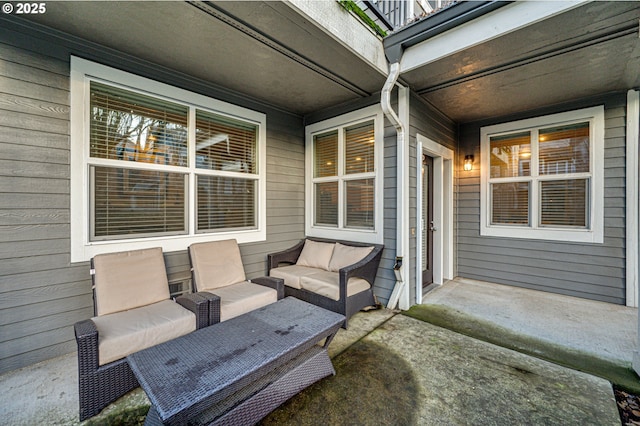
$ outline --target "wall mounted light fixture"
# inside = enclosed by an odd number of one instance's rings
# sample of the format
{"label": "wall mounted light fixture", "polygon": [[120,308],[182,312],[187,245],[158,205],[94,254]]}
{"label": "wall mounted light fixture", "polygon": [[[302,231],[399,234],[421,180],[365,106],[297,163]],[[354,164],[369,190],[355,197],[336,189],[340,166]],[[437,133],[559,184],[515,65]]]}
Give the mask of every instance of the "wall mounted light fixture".
{"label": "wall mounted light fixture", "polygon": [[469,171],[473,170],[474,155],[466,155],[464,161],[464,165],[463,167],[464,171]]}

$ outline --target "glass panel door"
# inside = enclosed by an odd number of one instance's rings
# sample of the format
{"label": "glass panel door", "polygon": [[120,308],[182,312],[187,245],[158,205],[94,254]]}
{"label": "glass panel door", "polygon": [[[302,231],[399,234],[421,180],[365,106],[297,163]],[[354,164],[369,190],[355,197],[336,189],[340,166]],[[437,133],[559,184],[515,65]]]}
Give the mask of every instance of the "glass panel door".
{"label": "glass panel door", "polygon": [[424,288],[433,282],[433,233],[435,229],[433,222],[433,158],[423,154],[422,163],[422,248],[422,283]]}

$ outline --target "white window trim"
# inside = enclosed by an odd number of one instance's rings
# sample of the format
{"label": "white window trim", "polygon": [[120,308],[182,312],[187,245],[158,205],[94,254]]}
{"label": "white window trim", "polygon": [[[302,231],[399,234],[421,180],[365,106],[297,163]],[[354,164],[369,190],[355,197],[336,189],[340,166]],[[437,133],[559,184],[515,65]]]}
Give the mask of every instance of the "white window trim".
{"label": "white window trim", "polygon": [[[384,129],[383,113],[380,106],[376,105],[306,126],[306,152],[305,156],[306,176],[305,229],[306,235],[324,238],[348,240],[367,243],[383,243],[384,209],[383,191],[384,145],[383,141]],[[375,209],[374,230],[319,226],[314,224],[315,200],[313,196],[313,135],[344,127],[368,120],[374,120],[374,128],[375,182]],[[339,216],[343,211],[341,207],[343,203],[339,203]]]}
{"label": "white window trim", "polygon": [[[70,173],[71,262],[81,262],[89,260],[97,254],[154,247],[162,247],[164,251],[172,251],[185,250],[191,243],[234,238],[240,243],[262,241],[266,240],[266,115],[261,113],[106,66],[71,56],[70,87],[71,102]],[[188,235],[150,237],[133,239],[91,242],[89,233],[90,225],[90,192],[88,159],[89,161],[89,126],[85,115],[89,110],[89,79],[97,79],[109,84],[167,99],[242,120],[251,122],[258,125],[258,176],[257,227],[251,230],[225,231],[210,233],[195,233],[195,183],[192,175],[189,184],[189,203],[188,207],[189,231]],[[190,114],[189,121],[196,119]]]}
{"label": "white window trim", "polygon": [[[480,229],[480,235],[485,236],[547,240],[590,243],[604,243],[604,135],[605,131],[604,114],[604,106],[589,108],[495,125],[481,128],[481,187],[480,202],[481,206]],[[490,224],[491,206],[489,199],[490,146],[489,139],[491,135],[527,130],[531,128],[551,126],[572,121],[589,121],[591,142],[590,165],[592,179],[590,190],[589,221],[590,229],[543,228]],[[531,205],[537,209],[538,204],[535,200]]]}

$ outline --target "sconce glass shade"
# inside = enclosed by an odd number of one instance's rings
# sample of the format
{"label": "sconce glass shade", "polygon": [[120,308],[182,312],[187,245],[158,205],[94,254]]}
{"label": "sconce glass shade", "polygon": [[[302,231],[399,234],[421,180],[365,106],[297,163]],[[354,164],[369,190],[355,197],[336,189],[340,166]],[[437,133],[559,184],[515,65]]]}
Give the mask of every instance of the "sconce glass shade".
{"label": "sconce glass shade", "polygon": [[474,155],[466,155],[464,161],[464,165],[463,167],[464,171],[469,171],[473,170]]}

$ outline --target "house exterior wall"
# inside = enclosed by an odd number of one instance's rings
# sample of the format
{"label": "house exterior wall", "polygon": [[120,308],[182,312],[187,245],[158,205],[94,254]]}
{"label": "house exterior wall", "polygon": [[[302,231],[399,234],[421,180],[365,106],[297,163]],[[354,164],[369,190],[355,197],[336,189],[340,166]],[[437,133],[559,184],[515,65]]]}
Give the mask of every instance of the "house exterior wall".
{"label": "house exterior wall", "polygon": [[[397,159],[397,133],[391,122],[385,118],[384,128],[384,242],[385,247],[375,283],[374,292],[379,302],[386,306],[388,302],[396,282],[393,270],[397,248],[397,180],[398,176]],[[409,154],[409,183],[410,229],[417,227],[416,182],[417,170],[416,166],[417,134],[420,134],[440,143],[454,151],[456,146],[456,127],[453,122],[422,100],[417,94],[411,93],[409,99],[409,127],[408,132]],[[377,94],[352,104],[341,106],[314,114],[306,117],[306,125],[311,124],[352,111],[380,103],[380,96]],[[414,235],[410,240],[409,264],[407,281],[410,293],[410,304],[416,304],[416,239]],[[392,108],[397,112],[399,111],[397,89],[392,93]]]}
{"label": "house exterior wall", "polygon": [[[382,305],[386,306],[395,285],[395,276],[393,270],[396,252],[396,211],[397,203],[396,194],[397,190],[396,135],[393,125],[385,117],[384,124],[384,145],[383,150],[384,154],[383,187],[384,206],[383,210],[384,218],[383,226],[384,242],[384,249],[376,277],[374,288],[374,293],[377,299]],[[380,93],[361,99],[356,102],[345,104],[311,114],[305,117],[305,124],[310,125],[331,118],[336,117],[374,105],[380,105]],[[392,106],[397,109],[397,102]]]}
{"label": "house exterior wall", "polygon": [[[387,306],[396,283],[395,275],[393,271],[397,249],[397,181],[398,177],[397,160],[397,135],[394,125],[385,117],[384,138],[384,242],[385,248],[378,275],[382,277],[376,291],[376,295],[379,301],[385,306]],[[397,101],[392,101],[392,106],[396,112],[398,108]],[[398,100],[395,96],[391,99]]]}
{"label": "house exterior wall", "polygon": [[[460,148],[457,161],[460,165],[465,155],[473,154],[475,158],[473,172],[458,172],[457,247],[458,272],[459,276],[619,304],[625,304],[625,135],[626,106],[625,94],[619,94],[567,104],[560,107],[522,114],[516,117],[505,117],[488,122],[463,125],[460,131]],[[569,243],[554,241],[532,240],[480,236],[480,168],[487,166],[480,163],[480,130],[482,126],[605,104],[604,194],[604,244]]]}
{"label": "house exterior wall", "polygon": [[[12,28],[10,24],[0,30],[0,373],[15,369],[76,350],[73,323],[93,316],[93,304],[88,262],[70,264],[70,124],[69,73],[72,54],[265,113],[267,117],[267,217],[267,241],[241,245],[241,251],[248,278],[266,274],[266,254],[290,247],[304,237],[304,130],[302,118],[245,99],[240,95],[176,73],[70,38],[60,39],[21,28]],[[189,278],[189,261],[186,251],[165,253],[166,266],[170,281]]]}

